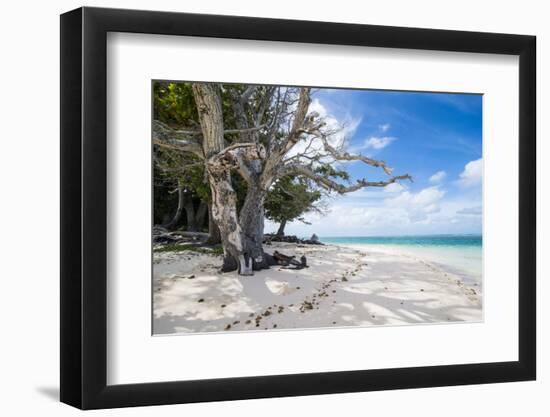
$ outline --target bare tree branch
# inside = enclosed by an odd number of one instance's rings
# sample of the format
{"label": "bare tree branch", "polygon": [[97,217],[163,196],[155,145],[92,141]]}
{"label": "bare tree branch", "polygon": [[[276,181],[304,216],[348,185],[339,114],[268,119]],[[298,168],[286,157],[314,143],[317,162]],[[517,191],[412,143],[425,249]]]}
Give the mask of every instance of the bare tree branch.
{"label": "bare tree branch", "polygon": [[256,85],[249,85],[240,97],[240,100],[243,104],[247,102],[251,96],[255,91],[257,87]]}
{"label": "bare tree branch", "polygon": [[[337,132],[324,132],[320,129],[324,126],[324,122],[319,122],[311,127],[306,127],[300,130],[303,133],[311,135],[310,143],[304,152],[296,155],[288,160],[295,160],[304,157],[308,159],[314,159],[318,161],[328,156],[332,157],[335,161],[361,161],[370,166],[382,168],[387,175],[391,175],[393,171],[393,168],[389,167],[384,161],[376,160],[360,154],[351,154],[345,151],[341,151],[337,149],[328,142],[328,137]],[[324,150],[327,154],[323,155],[318,153],[314,158],[307,158],[307,151],[312,144],[314,138],[318,138],[322,142]]]}
{"label": "bare tree branch", "polygon": [[276,88],[274,87],[268,87],[265,91],[257,107],[254,118],[254,122],[256,125],[260,124],[263,118],[268,107],[272,102],[274,93]]}
{"label": "bare tree branch", "polygon": [[236,133],[239,133],[241,142],[255,142],[255,136],[253,133],[257,132],[254,126],[250,131],[250,125],[245,106],[248,107],[248,101],[256,88],[255,86],[248,86],[242,95],[235,91],[232,91],[230,95],[232,100],[232,106],[237,127],[238,128]]}
{"label": "bare tree branch", "polygon": [[[253,143],[237,143],[229,146],[211,157],[207,162],[210,167],[218,171],[227,170],[233,168],[238,168],[247,167],[241,162],[256,160],[265,158],[266,154],[264,146]],[[243,171],[244,177],[248,174]]]}
{"label": "bare tree branch", "polygon": [[195,136],[202,135],[202,131],[199,129],[194,130],[178,129],[173,128],[162,122],[158,120],[153,120],[153,123],[157,129],[162,129],[174,135],[183,136]]}
{"label": "bare tree branch", "polygon": [[361,161],[371,166],[378,167],[382,168],[387,175],[391,175],[393,171],[393,168],[391,168],[383,161],[376,160],[359,154],[355,155],[347,152],[341,152],[329,144],[326,135],[322,134],[322,133],[318,131],[314,134],[322,140],[324,148],[335,160],[340,161]]}
{"label": "bare tree branch", "polygon": [[[282,154],[286,154],[298,141],[303,130],[309,108],[310,100],[311,102],[310,93],[310,89],[306,88],[301,88],[297,108],[294,114],[294,118],[291,129],[283,145],[281,150]],[[310,120],[314,116],[309,116]]]}
{"label": "bare tree branch", "polygon": [[188,134],[171,128],[165,124],[157,120],[154,119],[152,129],[153,143],[163,147],[186,152],[190,152],[204,159],[204,155],[200,143],[194,139],[190,139]]}
{"label": "bare tree branch", "polygon": [[330,191],[335,191],[341,194],[352,192],[367,187],[384,187],[400,180],[408,180],[412,181],[412,177],[408,174],[392,177],[385,181],[369,181],[365,179],[358,180],[356,184],[348,186],[343,185],[333,180],[314,171],[311,167],[300,164],[291,164],[284,167],[281,171],[281,175],[295,174],[304,176],[312,180],[320,186]]}
{"label": "bare tree branch", "polygon": [[265,124],[261,125],[250,128],[234,129],[224,130],[224,135],[227,134],[245,133],[249,133],[258,131],[263,129],[268,125]]}

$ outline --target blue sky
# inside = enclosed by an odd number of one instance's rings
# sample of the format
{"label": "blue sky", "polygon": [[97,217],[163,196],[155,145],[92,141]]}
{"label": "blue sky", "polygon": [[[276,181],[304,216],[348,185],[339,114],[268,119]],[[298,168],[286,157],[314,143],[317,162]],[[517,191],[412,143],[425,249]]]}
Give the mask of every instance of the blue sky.
{"label": "blue sky", "polygon": [[[482,225],[481,207],[482,203],[482,95],[356,90],[339,90],[321,89],[315,91],[311,107],[332,124],[343,127],[340,140],[347,150],[383,160],[393,168],[396,175],[409,173],[415,182],[405,182],[382,189],[367,188],[341,196],[336,195],[324,201],[326,214],[309,213],[305,216],[310,225],[294,221],[287,226],[286,233],[307,236],[315,233],[321,236],[356,236],[465,233],[481,233]],[[359,162],[341,164],[351,175],[353,180],[366,177],[370,180],[384,179],[387,175],[382,171]],[[276,226],[267,221],[266,230],[271,232]]]}

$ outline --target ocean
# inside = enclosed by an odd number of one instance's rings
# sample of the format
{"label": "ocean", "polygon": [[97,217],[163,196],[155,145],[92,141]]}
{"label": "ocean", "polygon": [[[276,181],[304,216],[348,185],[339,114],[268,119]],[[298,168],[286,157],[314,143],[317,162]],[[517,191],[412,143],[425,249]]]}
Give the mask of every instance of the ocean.
{"label": "ocean", "polygon": [[482,275],[482,235],[422,235],[420,236],[383,236],[361,237],[320,237],[321,242],[329,244],[377,247],[392,249],[418,257],[439,265],[460,276],[467,281],[473,281],[481,283]]}

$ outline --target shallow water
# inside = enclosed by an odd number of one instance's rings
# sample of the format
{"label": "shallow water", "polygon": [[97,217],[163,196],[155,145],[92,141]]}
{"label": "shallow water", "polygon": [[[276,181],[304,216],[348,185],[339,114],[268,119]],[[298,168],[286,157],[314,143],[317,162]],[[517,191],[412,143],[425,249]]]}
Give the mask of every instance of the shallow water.
{"label": "shallow water", "polygon": [[480,283],[482,278],[482,237],[478,235],[439,235],[435,236],[406,236],[376,237],[321,237],[320,240],[324,243],[343,245],[378,247],[388,250],[393,249],[397,252],[409,254],[440,265],[446,267],[466,280],[473,280]]}

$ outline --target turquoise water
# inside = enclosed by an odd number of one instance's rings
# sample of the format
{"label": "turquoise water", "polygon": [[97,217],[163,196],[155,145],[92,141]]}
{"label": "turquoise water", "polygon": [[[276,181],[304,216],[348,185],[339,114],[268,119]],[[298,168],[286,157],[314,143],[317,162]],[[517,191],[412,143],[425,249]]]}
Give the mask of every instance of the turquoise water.
{"label": "turquoise water", "polygon": [[464,279],[470,281],[481,282],[482,274],[482,235],[423,235],[421,236],[385,236],[363,237],[320,237],[321,242],[330,244],[377,247],[393,249],[398,252],[412,255],[437,264],[459,275]]}
{"label": "turquoise water", "polygon": [[482,235],[423,235],[421,236],[387,236],[365,237],[321,237],[320,240],[325,243],[340,244],[378,244],[389,245],[422,246],[448,246],[452,247],[459,246],[467,246],[482,247]]}

